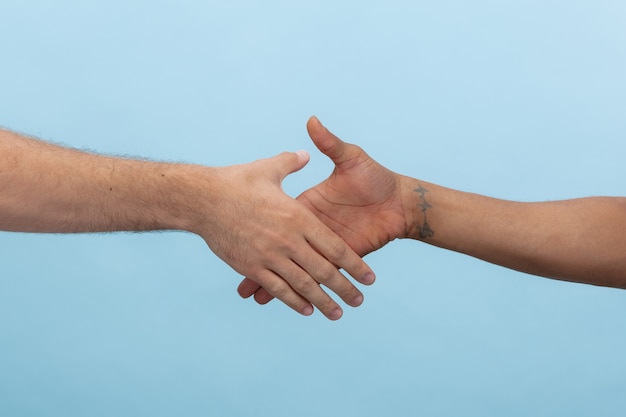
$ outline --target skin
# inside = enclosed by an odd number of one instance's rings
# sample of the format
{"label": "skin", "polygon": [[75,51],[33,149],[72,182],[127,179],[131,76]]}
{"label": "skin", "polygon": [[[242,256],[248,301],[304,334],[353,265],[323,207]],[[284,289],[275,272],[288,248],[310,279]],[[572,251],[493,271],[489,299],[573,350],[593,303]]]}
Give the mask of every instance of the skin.
{"label": "skin", "polygon": [[[311,118],[307,125],[308,132],[318,149],[334,162],[335,168],[329,178],[300,195],[298,199],[331,229],[345,240],[359,255],[363,256],[382,247],[392,240],[400,238],[414,239],[471,256],[512,269],[545,277],[609,287],[626,289],[626,197],[593,197],[559,201],[530,203],[507,201],[451,189],[392,172],[372,159],[359,147],[342,141],[330,132],[315,118]],[[242,297],[254,296],[257,302],[265,304],[273,297],[255,282],[245,279],[237,289]]]}
{"label": "skin", "polygon": [[61,233],[170,230],[190,231],[202,237],[213,252],[238,272],[264,288],[265,293],[280,300],[303,315],[313,314],[314,306],[330,319],[335,320],[341,317],[342,309],[319,285],[324,285],[350,306],[359,306],[364,296],[337,268],[342,268],[357,281],[368,285],[374,281],[374,273],[351,248],[300,202],[289,197],[281,190],[281,182],[286,176],[303,168],[310,158],[306,152],[286,153],[247,164],[216,168],[196,165],[163,163],[102,156],[57,146],[0,129],[0,230],[22,232]]}

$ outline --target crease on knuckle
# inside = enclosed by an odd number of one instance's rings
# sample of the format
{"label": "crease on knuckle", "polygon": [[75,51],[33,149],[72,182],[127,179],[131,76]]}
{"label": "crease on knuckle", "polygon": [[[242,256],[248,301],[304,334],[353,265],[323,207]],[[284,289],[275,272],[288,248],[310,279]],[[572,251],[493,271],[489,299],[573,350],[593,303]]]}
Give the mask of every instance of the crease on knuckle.
{"label": "crease on knuckle", "polygon": [[283,300],[289,292],[289,287],[283,282],[278,281],[269,282],[263,285],[263,287],[268,293],[276,298]]}
{"label": "crease on knuckle", "polygon": [[328,259],[336,261],[343,260],[349,253],[347,245],[342,241],[336,241],[331,244],[328,250]]}
{"label": "crease on knuckle", "polygon": [[327,284],[337,276],[338,272],[337,268],[329,263],[327,263],[317,269],[316,279],[319,283],[323,284]]}
{"label": "crease on knuckle", "polygon": [[319,305],[318,308],[325,314],[327,314],[339,307],[337,303],[331,299],[328,299]]}
{"label": "crease on knuckle", "polygon": [[317,288],[319,288],[316,282],[311,279],[296,278],[292,284],[291,284],[294,289],[300,294],[309,294]]}
{"label": "crease on knuckle", "polygon": [[346,291],[342,293],[342,299],[348,303],[350,302],[362,294],[357,288],[352,285],[350,285],[346,290]]}

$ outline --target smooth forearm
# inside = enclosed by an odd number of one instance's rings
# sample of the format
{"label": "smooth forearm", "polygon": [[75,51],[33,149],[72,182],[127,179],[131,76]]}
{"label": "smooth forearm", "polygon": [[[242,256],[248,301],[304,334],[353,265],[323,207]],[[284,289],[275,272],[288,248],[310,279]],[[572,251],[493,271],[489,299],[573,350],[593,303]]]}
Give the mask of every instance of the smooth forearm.
{"label": "smooth forearm", "polygon": [[207,180],[199,173],[201,168],[189,165],[161,163],[96,155],[62,147],[23,137],[11,132],[0,131],[0,230],[35,232],[63,232],[67,233],[84,232],[135,231],[189,228],[194,208],[191,203],[196,181]]}
{"label": "smooth forearm", "polygon": [[412,226],[410,237],[510,268],[537,275],[598,285],[626,288],[626,199],[601,197],[537,203],[524,203],[494,199],[479,195],[452,190],[432,184],[413,180],[404,186],[410,189]]}

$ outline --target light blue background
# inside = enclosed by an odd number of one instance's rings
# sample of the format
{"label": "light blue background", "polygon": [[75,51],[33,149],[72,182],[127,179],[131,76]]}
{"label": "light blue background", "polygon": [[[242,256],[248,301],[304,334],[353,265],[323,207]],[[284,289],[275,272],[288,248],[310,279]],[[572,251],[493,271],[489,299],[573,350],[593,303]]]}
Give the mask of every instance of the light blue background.
{"label": "light blue background", "polygon": [[[625,195],[626,81],[626,4],[622,1],[250,1],[0,1],[0,124],[41,138],[106,153],[217,165],[247,162],[286,150],[309,149],[311,164],[285,181],[285,189],[294,196],[328,176],[332,166],[310,143],[303,127],[312,113],[344,139],[359,144],[392,170],[450,187],[504,198],[529,201],[597,195]],[[326,321],[320,314],[303,318],[276,301],[263,308],[235,294],[240,277],[208,250],[200,237],[179,233],[49,236],[0,233],[0,416],[382,416],[562,416],[620,415],[626,407],[626,292],[535,278],[412,241],[396,241],[366,258],[377,273],[378,283],[365,289],[365,305],[347,310],[339,322]]]}

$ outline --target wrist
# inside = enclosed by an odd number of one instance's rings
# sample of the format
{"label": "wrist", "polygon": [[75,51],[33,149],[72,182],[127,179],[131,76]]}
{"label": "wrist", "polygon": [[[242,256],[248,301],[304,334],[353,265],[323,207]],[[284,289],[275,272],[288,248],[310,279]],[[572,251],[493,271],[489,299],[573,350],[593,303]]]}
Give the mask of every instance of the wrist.
{"label": "wrist", "polygon": [[403,177],[403,204],[405,217],[406,233],[404,237],[417,240],[427,241],[435,237],[435,233],[433,222],[433,191],[435,191],[436,186],[427,182],[408,177]]}
{"label": "wrist", "polygon": [[171,165],[161,175],[163,186],[161,192],[162,201],[157,204],[162,212],[161,218],[163,223],[161,229],[180,230],[200,234],[208,227],[212,216],[207,216],[207,212],[215,203],[214,198],[220,193],[213,189],[219,182],[215,179],[219,168],[212,168],[204,166],[187,164]]}

